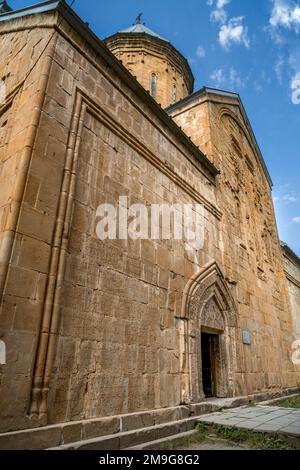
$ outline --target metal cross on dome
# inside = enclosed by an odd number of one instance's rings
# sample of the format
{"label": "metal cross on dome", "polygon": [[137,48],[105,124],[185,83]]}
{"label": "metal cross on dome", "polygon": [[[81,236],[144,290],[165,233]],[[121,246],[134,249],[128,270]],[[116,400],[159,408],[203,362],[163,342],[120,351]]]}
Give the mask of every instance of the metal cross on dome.
{"label": "metal cross on dome", "polygon": [[135,21],[135,24],[142,24],[142,17],[143,13],[139,13]]}

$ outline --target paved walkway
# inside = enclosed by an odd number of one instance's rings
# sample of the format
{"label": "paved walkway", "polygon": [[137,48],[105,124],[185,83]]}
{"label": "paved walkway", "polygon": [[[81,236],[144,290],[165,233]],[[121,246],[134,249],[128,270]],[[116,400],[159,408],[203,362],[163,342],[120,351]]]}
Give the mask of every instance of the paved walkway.
{"label": "paved walkway", "polygon": [[268,432],[283,433],[299,437],[300,439],[300,409],[284,408],[272,406],[263,406],[247,407],[243,407],[231,409],[202,416],[199,418],[199,422],[216,424],[239,428],[240,429],[257,431],[262,432]]}

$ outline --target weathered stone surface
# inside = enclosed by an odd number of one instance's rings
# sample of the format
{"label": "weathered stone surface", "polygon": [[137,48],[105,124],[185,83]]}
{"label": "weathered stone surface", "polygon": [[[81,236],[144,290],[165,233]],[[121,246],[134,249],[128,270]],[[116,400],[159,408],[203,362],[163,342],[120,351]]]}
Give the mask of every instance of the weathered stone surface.
{"label": "weathered stone surface", "polygon": [[127,415],[120,417],[121,421],[121,425],[122,431],[128,431],[145,427],[153,426],[155,423],[155,415],[152,411],[152,413],[143,413],[131,415]]}
{"label": "weathered stone surface", "polygon": [[120,448],[123,449],[137,445],[144,442],[154,440],[156,435],[156,429],[152,427],[148,429],[146,428],[142,430],[137,432],[125,433],[125,435],[121,437],[120,438]]}
{"label": "weathered stone surface", "polygon": [[300,279],[299,258],[285,245],[282,246],[283,254],[284,268],[287,279],[291,313],[295,340],[300,339],[300,323],[299,319],[300,299]]}
{"label": "weathered stone surface", "polygon": [[[296,325],[300,317],[299,289],[290,281],[288,286],[285,271],[289,272],[293,269],[287,265],[284,272],[282,256],[275,220],[268,175],[261,161],[261,157],[251,137],[251,133],[242,110],[233,96],[222,96],[212,92],[200,94],[191,102],[176,106],[171,112],[172,117],[194,141],[222,171],[219,180],[220,187],[217,198],[224,215],[219,230],[223,242],[219,247],[222,257],[222,267],[238,309],[239,332],[236,341],[236,356],[235,395],[242,395],[282,386],[286,388],[292,386],[291,377],[299,375],[299,368],[292,361],[291,347],[294,339],[298,337]],[[249,331],[252,344],[247,347],[241,342],[243,329]],[[293,260],[294,280],[299,272],[299,260]],[[240,370],[246,371],[240,376]]]}
{"label": "weathered stone surface", "polygon": [[157,427],[155,435],[156,435],[155,439],[161,439],[168,436],[178,434],[182,432],[186,432],[187,431],[186,427],[186,423],[176,423],[176,422],[168,425],[160,426]]}
{"label": "weathered stone surface", "polygon": [[61,431],[62,433],[61,444],[66,444],[75,442],[79,441],[83,439],[83,427],[82,423],[75,423],[73,424],[69,424],[65,426],[62,426]]}
{"label": "weathered stone surface", "polygon": [[103,436],[116,433],[120,431],[120,419],[116,417],[114,418],[109,418],[87,422],[84,422],[83,427],[83,434],[85,439],[91,439],[95,437]]}
{"label": "weathered stone surface", "polygon": [[164,410],[164,409],[160,410],[155,413],[155,424],[162,424],[171,421],[178,421],[185,418],[189,415],[189,409],[186,407],[179,407],[175,408],[172,408]]}
{"label": "weathered stone surface", "polygon": [[58,446],[61,442],[61,430],[56,427],[52,427],[54,428],[40,429],[34,432],[28,431],[13,433],[8,433],[5,437],[2,433],[0,441],[0,446],[1,450],[41,450],[45,449],[50,446]]}
{"label": "weathered stone surface", "polygon": [[81,445],[79,443],[78,447],[75,447],[75,449],[84,450],[106,450],[104,451],[111,450],[119,450],[120,448],[120,441],[118,438],[114,437],[112,438],[107,438],[102,441],[94,441],[92,440],[88,443]]}
{"label": "weathered stone surface", "polygon": [[[168,43],[156,37],[148,35],[139,35],[122,33],[112,36],[105,40],[106,45],[113,53],[142,85],[145,89],[149,91],[158,102],[164,108],[183,98],[192,93],[194,79],[191,71],[183,56]],[[133,127],[139,134],[142,130],[137,112],[131,115],[134,118]],[[125,122],[129,120],[129,115],[122,109],[120,109],[120,116]],[[152,77],[154,75],[155,84]]]}

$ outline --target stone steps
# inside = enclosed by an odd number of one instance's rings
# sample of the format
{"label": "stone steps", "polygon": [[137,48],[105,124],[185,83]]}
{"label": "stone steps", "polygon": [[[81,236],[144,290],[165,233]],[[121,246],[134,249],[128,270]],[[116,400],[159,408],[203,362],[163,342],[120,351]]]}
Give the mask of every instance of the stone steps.
{"label": "stone steps", "polygon": [[167,437],[153,441],[147,442],[124,450],[136,451],[143,450],[158,450],[160,449],[162,445],[166,445],[171,444],[174,446],[178,443],[180,443],[186,439],[188,439],[196,434],[196,429],[189,431]]}
{"label": "stone steps", "polygon": [[278,398],[274,398],[270,400],[260,402],[260,405],[273,405],[275,406],[279,403],[287,399],[290,400],[291,400],[300,396],[300,392],[283,397],[282,396]]}
{"label": "stone steps", "polygon": [[38,427],[34,427],[34,423],[29,419],[29,427],[22,430],[0,433],[0,450],[42,450],[47,448],[64,449],[90,448],[105,449],[121,449],[132,447],[159,440],[169,436],[188,432],[194,429],[197,419],[202,415],[230,408],[238,407],[246,404],[250,401],[260,402],[273,398],[284,398],[300,391],[296,388],[282,390],[275,390],[242,397],[206,400],[200,403],[185,405],[169,408],[165,408],[108,417],[66,422]]}
{"label": "stone steps", "polygon": [[[8,432],[0,434],[0,450],[42,450],[48,448],[73,448],[79,445],[77,443],[103,439],[107,439],[115,441],[115,437],[129,436],[142,430],[146,432],[155,428],[159,429],[160,425],[167,425],[171,423],[184,421],[215,411],[219,411],[220,405],[207,402],[202,403],[176,407],[152,410],[103,418],[68,422],[23,430]],[[156,439],[151,435],[150,440]]]}
{"label": "stone steps", "polygon": [[186,433],[193,433],[197,424],[199,417],[196,416],[178,421],[169,422],[162,424],[138,429],[131,431],[121,432],[117,434],[86,440],[51,448],[47,450],[111,450],[130,449],[140,445],[145,444],[161,441],[163,442],[167,437],[171,436],[186,435]]}
{"label": "stone steps", "polygon": [[[226,399],[212,399],[200,404],[190,405],[189,410],[189,416],[184,417],[184,419],[171,419],[163,423],[152,426],[142,427],[126,431],[121,430],[121,432],[114,434],[62,445],[55,447],[49,450],[128,450],[157,449],[163,444],[179,441],[190,436],[195,433],[196,425],[198,424],[200,416],[209,413],[241,406],[256,398],[259,401],[265,398],[265,394],[258,394],[254,396],[244,397],[238,397]],[[284,394],[287,395],[293,394],[291,389]],[[277,394],[283,396],[282,391]]]}

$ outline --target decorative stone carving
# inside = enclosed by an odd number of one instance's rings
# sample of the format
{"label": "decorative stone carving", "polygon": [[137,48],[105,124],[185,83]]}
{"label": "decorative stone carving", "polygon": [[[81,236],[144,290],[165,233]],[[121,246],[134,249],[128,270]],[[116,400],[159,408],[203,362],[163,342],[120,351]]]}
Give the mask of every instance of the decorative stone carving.
{"label": "decorative stone carving", "polygon": [[214,298],[211,298],[205,306],[202,313],[201,322],[202,327],[205,327],[220,331],[224,331],[224,322],[223,318],[222,313]]}
{"label": "decorative stone carving", "polygon": [[232,381],[233,370],[235,369],[235,344],[235,333],[237,325],[237,312],[234,301],[228,288],[223,274],[216,262],[211,262],[192,278],[185,289],[182,313],[182,321],[184,321],[184,340],[181,344],[182,367],[182,402],[200,402],[204,397],[202,379],[201,334],[202,329],[208,328],[219,334],[216,344],[215,358],[216,364],[216,392],[218,397],[234,396],[234,385]]}

